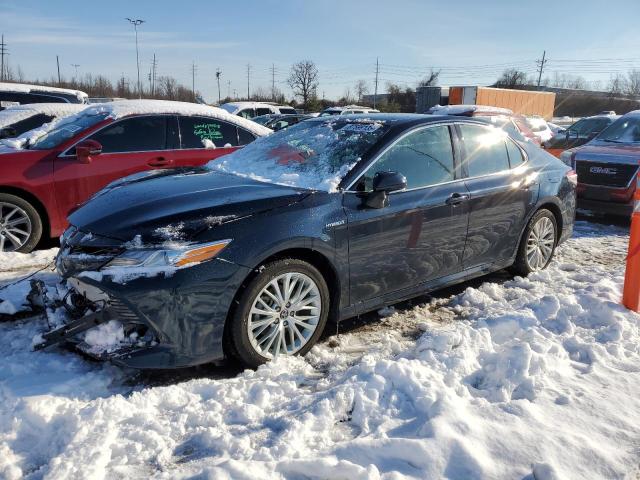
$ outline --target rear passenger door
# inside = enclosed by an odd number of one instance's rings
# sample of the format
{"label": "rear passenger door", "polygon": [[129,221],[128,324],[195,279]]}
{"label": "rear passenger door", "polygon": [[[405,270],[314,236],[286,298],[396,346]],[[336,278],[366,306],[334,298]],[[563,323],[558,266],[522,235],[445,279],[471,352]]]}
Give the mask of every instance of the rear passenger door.
{"label": "rear passenger door", "polygon": [[528,211],[535,205],[538,195],[538,186],[536,174],[526,165],[526,156],[523,150],[501,130],[481,125],[464,123],[456,125],[463,157],[462,167],[465,183],[470,194],[468,235],[464,255],[464,269],[476,267],[481,265],[506,262],[515,253]]}
{"label": "rear passenger door", "polygon": [[240,144],[237,125],[209,117],[189,116],[178,116],[180,136],[180,149],[176,153],[176,166],[195,166],[204,164],[209,161],[236,150]]}

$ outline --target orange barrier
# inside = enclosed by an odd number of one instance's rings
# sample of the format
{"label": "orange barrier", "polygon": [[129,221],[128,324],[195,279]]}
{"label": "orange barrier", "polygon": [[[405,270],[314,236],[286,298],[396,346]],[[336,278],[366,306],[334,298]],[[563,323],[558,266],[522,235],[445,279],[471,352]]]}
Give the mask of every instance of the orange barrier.
{"label": "orange barrier", "polygon": [[623,298],[622,302],[624,306],[631,310],[638,312],[640,307],[640,174],[638,174],[634,196],[634,208],[631,220],[630,235],[623,290]]}

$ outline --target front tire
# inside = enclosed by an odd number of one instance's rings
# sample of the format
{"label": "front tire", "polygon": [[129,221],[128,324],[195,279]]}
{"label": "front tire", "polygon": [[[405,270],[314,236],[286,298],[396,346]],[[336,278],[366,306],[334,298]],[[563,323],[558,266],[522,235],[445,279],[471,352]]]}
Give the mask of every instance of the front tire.
{"label": "front tire", "polygon": [[259,268],[259,272],[244,289],[239,298],[239,303],[232,316],[229,332],[232,353],[245,365],[254,368],[279,356],[292,355],[304,355],[312,348],[322,333],[327,321],[330,303],[329,292],[326,282],[322,275],[313,265],[299,259],[283,259],[268,263]]}
{"label": "front tire", "polygon": [[541,209],[533,215],[526,228],[520,243],[513,270],[520,275],[525,276],[532,272],[541,270],[547,267],[551,261],[555,252],[558,235],[557,222],[553,213],[546,209]]}
{"label": "front tire", "polygon": [[43,227],[42,220],[36,209],[29,203],[20,197],[10,194],[0,193],[0,252],[12,252],[29,253],[34,249],[42,237]]}

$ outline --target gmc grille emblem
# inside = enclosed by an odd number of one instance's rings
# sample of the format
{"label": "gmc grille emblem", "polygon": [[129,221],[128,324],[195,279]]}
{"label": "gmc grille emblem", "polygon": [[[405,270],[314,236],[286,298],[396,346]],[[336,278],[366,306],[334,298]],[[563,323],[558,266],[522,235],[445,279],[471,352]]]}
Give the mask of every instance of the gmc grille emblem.
{"label": "gmc grille emblem", "polygon": [[598,174],[613,175],[617,174],[617,170],[616,168],[606,167],[592,166],[594,167],[590,167],[590,173]]}

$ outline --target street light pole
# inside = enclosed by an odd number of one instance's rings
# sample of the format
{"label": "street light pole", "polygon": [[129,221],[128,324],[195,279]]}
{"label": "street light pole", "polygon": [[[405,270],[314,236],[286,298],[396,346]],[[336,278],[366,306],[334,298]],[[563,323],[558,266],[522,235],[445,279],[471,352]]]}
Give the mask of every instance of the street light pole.
{"label": "street light pole", "polygon": [[140,72],[139,58],[138,43],[137,26],[138,26],[145,22],[145,21],[141,19],[137,19],[125,18],[134,26],[135,36],[136,52],[137,74],[137,80],[138,92],[139,98],[141,98],[142,90],[141,91]]}

